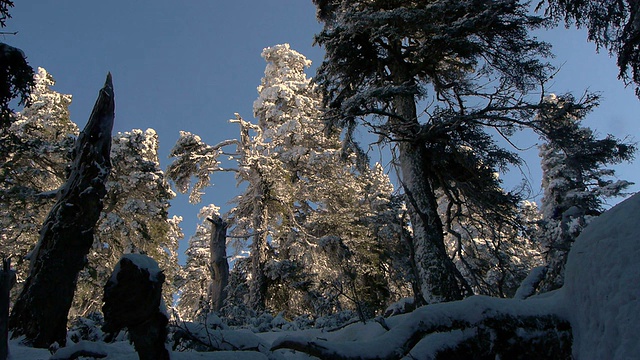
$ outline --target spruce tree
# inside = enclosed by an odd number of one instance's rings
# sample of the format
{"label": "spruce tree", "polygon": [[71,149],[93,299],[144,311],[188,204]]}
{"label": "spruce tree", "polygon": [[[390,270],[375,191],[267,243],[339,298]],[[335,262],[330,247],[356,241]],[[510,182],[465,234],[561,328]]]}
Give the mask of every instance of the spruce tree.
{"label": "spruce tree", "polygon": [[[172,153],[176,160],[169,166],[169,173],[181,191],[188,191],[192,174],[198,179],[191,193],[192,199],[196,199],[209,182],[211,172],[232,170],[221,165],[220,154],[233,156],[238,181],[247,185],[243,193],[233,200],[236,206],[228,215],[231,239],[250,239],[251,277],[248,300],[249,306],[256,310],[285,310],[293,314],[313,311],[332,312],[344,305],[353,307],[353,286],[346,293],[343,286],[321,286],[344,274],[332,272],[340,268],[327,263],[327,255],[319,244],[326,238],[338,237],[352,252],[373,258],[378,254],[371,251],[382,238],[374,235],[375,214],[389,204],[393,188],[382,170],[356,169],[356,155],[342,150],[338,131],[326,132],[320,111],[321,95],[303,71],[311,62],[285,44],[265,49],[262,55],[268,63],[254,105],[255,124],[238,117],[232,121],[240,126],[240,139],[224,141],[214,146],[207,145],[197,136],[187,133],[182,134]],[[362,284],[361,290],[372,285],[361,281],[365,277],[381,279],[383,271],[379,261],[369,262],[376,267],[362,271],[350,279],[351,285]],[[377,307],[384,306],[387,299],[383,296]],[[368,262],[359,257],[358,264]],[[377,288],[385,288],[376,280]],[[235,145],[235,152],[227,149]]]}

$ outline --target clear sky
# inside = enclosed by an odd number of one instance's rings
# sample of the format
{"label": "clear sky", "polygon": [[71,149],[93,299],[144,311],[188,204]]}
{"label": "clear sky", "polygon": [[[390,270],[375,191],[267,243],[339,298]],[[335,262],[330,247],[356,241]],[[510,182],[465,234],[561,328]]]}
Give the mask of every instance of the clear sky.
{"label": "clear sky", "polygon": [[[71,110],[72,121],[84,126],[107,72],[112,72],[116,97],[116,121],[114,131],[153,128],[159,133],[161,162],[164,168],[169,162],[167,156],[181,129],[198,134],[209,144],[237,136],[237,127],[227,123],[236,111],[246,119],[252,119],[252,106],[265,64],[260,55],[262,48],[285,42],[318,64],[322,59],[322,49],[312,46],[314,34],[320,29],[311,0],[193,0],[182,2],[163,0],[107,1],[67,0],[41,0],[37,1],[16,1],[6,31],[19,31],[18,36],[6,36],[1,40],[24,50],[32,67],[45,67],[57,80],[56,91],[74,95]],[[586,89],[602,92],[602,104],[587,120],[586,124],[603,136],[610,133],[619,137],[629,136],[634,142],[640,139],[640,102],[635,98],[632,88],[626,88],[616,79],[617,71],[614,60],[606,54],[596,54],[594,45],[586,42],[586,33],[561,29],[538,33],[541,38],[552,43],[557,56],[552,62],[563,68],[553,81],[551,91],[558,93],[573,92],[578,98]],[[215,186],[209,189],[202,205],[213,203],[228,209],[224,204],[234,196],[235,182],[231,176],[213,177]],[[184,217],[183,228],[187,237],[194,233],[198,206],[188,205],[185,195],[178,195],[171,212]],[[640,183],[640,171],[635,163],[616,167],[620,178]],[[534,148],[528,155],[531,177],[535,187],[539,186],[539,165]],[[537,138],[521,138],[519,146],[524,147],[535,146]],[[640,186],[636,185],[631,189],[638,191]]]}

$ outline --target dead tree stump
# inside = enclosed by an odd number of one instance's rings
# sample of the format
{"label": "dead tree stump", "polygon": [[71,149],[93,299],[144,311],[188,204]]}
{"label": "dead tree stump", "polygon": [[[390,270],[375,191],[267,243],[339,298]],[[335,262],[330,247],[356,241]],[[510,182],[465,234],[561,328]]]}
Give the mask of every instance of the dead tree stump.
{"label": "dead tree stump", "polygon": [[103,310],[105,321],[103,331],[110,334],[110,338],[125,327],[129,330],[130,338],[141,360],[169,360],[169,354],[165,346],[168,320],[162,301],[162,287],[165,277],[154,260],[144,255],[136,254],[127,254],[122,257],[116,266],[112,275],[104,288],[104,301]]}
{"label": "dead tree stump", "polygon": [[27,341],[34,347],[45,348],[56,342],[63,347],[66,342],[68,314],[72,303],[79,273],[85,266],[88,254],[94,241],[94,229],[103,208],[103,199],[107,192],[106,185],[110,172],[111,134],[115,116],[115,102],[111,75],[108,73],[105,85],[101,90],[90,117],[84,129],[77,138],[73,153],[74,157],[67,180],[57,194],[57,200],[44,222],[38,243],[29,255],[30,263],[29,275],[13,307],[9,322],[13,338],[24,335]]}
{"label": "dead tree stump", "polygon": [[226,296],[226,288],[228,284],[229,274],[229,267],[226,252],[226,234],[228,224],[222,220],[218,215],[207,219],[212,225],[210,244],[210,250],[211,258],[210,263],[211,277],[212,279],[209,290],[209,297],[211,301],[212,311],[219,312],[223,306]]}

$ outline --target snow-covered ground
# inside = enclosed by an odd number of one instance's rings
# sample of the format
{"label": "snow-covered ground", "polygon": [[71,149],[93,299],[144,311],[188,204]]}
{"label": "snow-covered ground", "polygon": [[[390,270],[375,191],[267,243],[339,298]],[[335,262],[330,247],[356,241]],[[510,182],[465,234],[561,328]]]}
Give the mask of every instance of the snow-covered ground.
{"label": "snow-covered ground", "polygon": [[[270,352],[271,347],[291,340],[301,343],[314,343],[343,356],[384,356],[392,354],[405,338],[417,330],[461,320],[473,323],[498,312],[505,314],[522,315],[552,314],[570,320],[573,332],[573,354],[576,359],[640,359],[640,194],[636,194],[594,220],[573,245],[566,268],[565,286],[557,291],[526,299],[500,299],[477,296],[454,303],[440,304],[419,308],[411,313],[365,323],[356,323],[332,332],[319,330],[281,331],[255,334],[249,331],[217,330],[208,336],[220,337],[236,348],[253,349],[249,351],[227,351],[203,353],[191,352],[172,352],[172,360],[209,359],[311,359],[308,355],[285,349]],[[12,340],[10,344],[11,359],[18,360],[56,359],[78,350],[89,351],[106,355],[105,359],[138,359],[133,347],[124,341],[111,344],[83,342],[59,350],[53,357],[48,350],[27,348]],[[454,343],[473,335],[473,330],[456,330],[427,336],[413,348],[412,354],[418,358],[427,358],[448,343]],[[283,322],[277,316],[274,321]]]}

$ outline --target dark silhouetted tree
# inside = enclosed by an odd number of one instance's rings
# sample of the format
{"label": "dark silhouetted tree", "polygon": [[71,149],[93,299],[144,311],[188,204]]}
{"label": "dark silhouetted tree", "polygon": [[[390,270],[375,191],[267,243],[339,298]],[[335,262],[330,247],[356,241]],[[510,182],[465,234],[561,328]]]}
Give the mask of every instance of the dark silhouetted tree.
{"label": "dark silhouetted tree", "polygon": [[357,124],[363,124],[393,145],[413,231],[412,241],[414,266],[417,272],[418,301],[430,303],[459,299],[471,293],[471,289],[446,253],[442,220],[438,213],[436,191],[440,189],[453,202],[464,201],[466,206],[496,217],[511,217],[518,199],[502,190],[496,172],[519,161],[519,156],[497,145],[492,132],[508,137],[521,127],[533,127],[537,99],[527,99],[527,94],[545,81],[548,66],[538,58],[547,54],[548,46],[529,37],[528,30],[542,25],[543,19],[527,15],[527,9],[516,0],[479,1],[431,0],[427,1],[389,0],[358,1],[350,0],[315,0],[324,27],[315,40],[326,49],[325,60],[318,70],[316,81],[324,91],[327,121],[349,131]]}
{"label": "dark silhouetted tree", "polygon": [[[31,88],[34,84],[33,77],[33,70],[28,64],[24,53],[19,49],[0,42],[0,128],[6,128],[12,121],[12,111],[9,106],[12,99],[19,98],[19,104],[25,104],[28,100]],[[0,0],[0,28],[6,27],[6,20],[10,18],[9,9],[14,6],[13,1],[5,0]]]}
{"label": "dark silhouetted tree", "polygon": [[65,344],[68,312],[71,306],[79,273],[86,264],[88,252],[94,241],[94,229],[103,207],[103,199],[107,191],[105,186],[110,172],[111,131],[113,126],[115,105],[112,81],[109,73],[104,87],[100,92],[88,123],[78,137],[74,151],[74,158],[67,181],[60,190],[55,204],[45,220],[40,234],[40,240],[30,255],[30,273],[12,311],[9,324],[15,338],[24,335],[33,346],[46,348],[55,342],[61,345]]}
{"label": "dark silhouetted tree", "polygon": [[564,21],[567,27],[574,24],[579,28],[586,28],[588,32],[588,40],[594,42],[598,50],[604,48],[617,56],[617,64],[619,68],[619,78],[627,84],[635,83],[636,89],[636,94],[640,99],[640,0],[541,0],[538,4],[538,9],[544,8],[547,15],[558,21]]}

